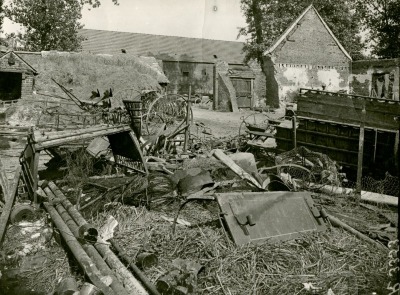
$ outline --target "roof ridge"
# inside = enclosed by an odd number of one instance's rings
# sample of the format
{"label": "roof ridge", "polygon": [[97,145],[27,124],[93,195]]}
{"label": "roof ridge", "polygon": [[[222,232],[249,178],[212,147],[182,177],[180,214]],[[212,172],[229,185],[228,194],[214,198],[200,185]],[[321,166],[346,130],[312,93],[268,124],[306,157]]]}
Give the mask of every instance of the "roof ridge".
{"label": "roof ridge", "polygon": [[341,44],[330,29],[326,22],[323,19],[316,9],[313,4],[310,4],[289,26],[288,27],[279,37],[276,42],[265,51],[264,50],[264,55],[271,53],[282,43],[288,34],[294,30],[296,26],[307,13],[308,12],[312,9],[313,9],[322,23],[325,28],[334,40],[340,49],[346,56],[348,59],[352,60],[351,56],[350,55]]}
{"label": "roof ridge", "polygon": [[214,39],[204,38],[188,37],[172,35],[166,35],[154,34],[135,32],[118,31],[112,30],[105,30],[95,29],[84,28],[77,30],[80,31],[86,30],[91,31],[110,32],[120,33],[131,34],[136,34],[154,36],[167,37],[171,37],[188,39],[205,40],[209,41],[228,42],[240,43],[244,44],[246,42],[240,41],[234,41],[226,40]]}

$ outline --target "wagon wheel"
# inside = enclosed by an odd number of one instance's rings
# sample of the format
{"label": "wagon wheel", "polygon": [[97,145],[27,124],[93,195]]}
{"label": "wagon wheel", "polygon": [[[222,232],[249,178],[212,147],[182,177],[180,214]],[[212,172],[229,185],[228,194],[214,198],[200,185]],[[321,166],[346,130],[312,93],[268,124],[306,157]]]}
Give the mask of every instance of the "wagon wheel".
{"label": "wagon wheel", "polygon": [[[146,114],[145,122],[146,128],[150,131],[153,120],[159,121],[161,119],[163,123],[167,125],[167,128],[174,129],[178,128],[184,125],[186,121],[187,117],[187,98],[177,94],[166,94],[168,95],[161,96],[154,100],[149,106],[148,110]],[[193,124],[193,112],[190,108],[189,119],[190,124]]]}
{"label": "wagon wheel", "polygon": [[164,123],[164,121],[161,116],[155,113],[150,113],[152,114],[144,113],[142,117],[142,121],[144,124],[144,126],[142,126],[142,132],[144,131],[143,135],[153,135],[157,133],[160,129]]}

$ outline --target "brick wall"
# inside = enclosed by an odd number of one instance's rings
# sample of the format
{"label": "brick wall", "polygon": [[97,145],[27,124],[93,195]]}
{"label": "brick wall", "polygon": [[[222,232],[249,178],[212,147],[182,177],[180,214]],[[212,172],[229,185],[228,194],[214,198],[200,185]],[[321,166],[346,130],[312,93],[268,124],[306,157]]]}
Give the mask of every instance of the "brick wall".
{"label": "brick wall", "polygon": [[[26,63],[13,53],[9,53],[4,56],[0,60],[0,68],[2,72],[22,73],[21,94],[21,98],[28,98],[32,97],[33,88],[34,82],[34,75],[33,71]],[[9,58],[11,54],[13,57]],[[11,60],[14,63],[10,63]]]}
{"label": "brick wall", "polygon": [[295,28],[290,32],[285,40],[273,51],[271,55],[265,57],[265,67],[264,72],[270,75],[273,73],[274,77],[267,78],[267,99],[271,105],[277,107],[280,101],[291,101],[301,87],[322,89],[323,83],[328,91],[348,90],[348,80],[350,72],[350,60],[342,51],[321,21],[314,10],[310,9],[303,17]]}

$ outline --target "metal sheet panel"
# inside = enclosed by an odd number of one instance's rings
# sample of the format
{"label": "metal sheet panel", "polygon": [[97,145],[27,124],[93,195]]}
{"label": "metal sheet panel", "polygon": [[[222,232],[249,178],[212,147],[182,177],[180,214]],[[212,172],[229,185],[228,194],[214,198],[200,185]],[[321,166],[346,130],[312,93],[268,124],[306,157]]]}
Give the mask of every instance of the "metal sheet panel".
{"label": "metal sheet panel", "polygon": [[[262,243],[268,241],[281,241],[295,238],[310,232],[326,230],[326,225],[322,218],[315,218],[312,211],[314,204],[310,194],[305,192],[262,192],[258,193],[248,192],[243,193],[224,193],[216,194],[217,200],[223,214],[230,233],[235,243],[239,245],[245,244],[250,242],[255,243]],[[240,225],[239,223],[243,224],[247,223],[247,225]]]}

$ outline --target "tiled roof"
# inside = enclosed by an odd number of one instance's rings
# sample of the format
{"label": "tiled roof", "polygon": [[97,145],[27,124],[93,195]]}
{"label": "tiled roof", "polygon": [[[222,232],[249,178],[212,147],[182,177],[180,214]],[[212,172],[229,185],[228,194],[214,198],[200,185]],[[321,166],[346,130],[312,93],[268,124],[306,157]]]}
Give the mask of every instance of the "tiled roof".
{"label": "tiled roof", "polygon": [[153,56],[163,60],[171,60],[205,62],[214,62],[218,59],[233,64],[239,64],[243,63],[244,55],[242,52],[243,42],[214,40],[206,39],[181,37],[121,32],[100,30],[82,29],[78,33],[87,39],[82,42],[82,51],[94,53],[113,54],[121,53],[121,49],[125,49],[127,53],[138,55]]}

